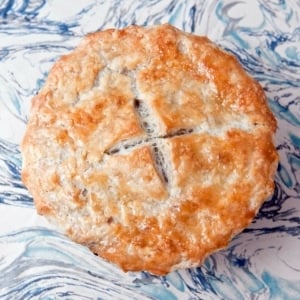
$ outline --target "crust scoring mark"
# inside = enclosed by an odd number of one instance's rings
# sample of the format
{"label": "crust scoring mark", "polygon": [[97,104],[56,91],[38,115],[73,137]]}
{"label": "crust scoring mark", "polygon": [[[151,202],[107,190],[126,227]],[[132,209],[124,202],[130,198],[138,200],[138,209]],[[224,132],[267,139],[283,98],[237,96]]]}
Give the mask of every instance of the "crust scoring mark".
{"label": "crust scoring mark", "polygon": [[151,143],[152,149],[152,151],[155,162],[156,168],[161,176],[162,179],[164,180],[165,184],[169,184],[169,180],[167,172],[167,166],[163,152],[157,144],[158,143],[153,143],[152,145]]}
{"label": "crust scoring mark", "polygon": [[140,122],[141,127],[144,129],[147,135],[147,136],[152,137],[155,131],[156,127],[153,121],[150,119],[151,115],[148,108],[146,106],[144,102],[136,98],[134,100],[134,106],[135,110]]}
{"label": "crust scoring mark", "polygon": [[143,145],[147,145],[151,148],[155,167],[158,173],[167,186],[170,180],[168,174],[168,166],[167,159],[164,154],[164,151],[162,151],[162,140],[169,139],[178,136],[190,134],[194,132],[194,128],[181,128],[179,129],[164,135],[160,135],[156,134],[158,131],[158,127],[155,123],[151,117],[151,113],[145,102],[137,98],[133,99],[133,106],[139,120],[141,128],[146,132],[146,136],[142,138],[131,138],[121,141],[105,151],[105,154],[109,155],[113,155],[130,151]]}

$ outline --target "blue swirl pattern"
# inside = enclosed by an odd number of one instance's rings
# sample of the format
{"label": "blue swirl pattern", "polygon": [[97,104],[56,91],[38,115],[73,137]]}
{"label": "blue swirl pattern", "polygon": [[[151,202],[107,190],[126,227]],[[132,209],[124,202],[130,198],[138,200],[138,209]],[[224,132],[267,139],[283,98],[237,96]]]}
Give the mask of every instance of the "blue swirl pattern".
{"label": "blue swirl pattern", "polygon": [[[0,299],[202,299],[300,299],[300,95],[300,2],[292,0],[269,1],[259,0],[214,0],[210,1],[198,0],[169,1],[163,0],[144,1],[125,0],[74,1],[44,0],[2,0],[0,4],[0,218]],[[266,201],[253,223],[233,240],[228,248],[209,257],[201,267],[172,273],[164,277],[153,276],[146,273],[126,273],[94,256],[87,249],[68,240],[36,216],[32,199],[23,185],[20,177],[21,161],[19,146],[26,125],[31,99],[43,83],[52,64],[57,58],[73,49],[78,43],[82,36],[90,32],[111,27],[121,28],[131,24],[148,25],[169,22],[185,31],[207,36],[236,56],[247,71],[260,82],[266,93],[270,106],[277,118],[278,128],[275,140],[280,157],[280,162],[276,176],[276,188],[273,197]]]}

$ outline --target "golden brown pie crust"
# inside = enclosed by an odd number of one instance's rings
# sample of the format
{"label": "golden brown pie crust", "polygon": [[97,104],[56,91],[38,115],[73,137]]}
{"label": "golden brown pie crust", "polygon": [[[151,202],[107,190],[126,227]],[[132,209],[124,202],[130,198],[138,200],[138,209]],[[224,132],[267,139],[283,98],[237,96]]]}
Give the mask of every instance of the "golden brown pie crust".
{"label": "golden brown pie crust", "polygon": [[267,105],[264,93],[260,85],[247,75],[235,58],[217,47],[205,37],[187,34],[167,24],[149,27],[130,26],[122,30],[113,29],[89,34],[73,52],[59,59],[53,67],[45,84],[33,101],[27,129],[22,144],[23,165],[22,176],[24,182],[33,196],[38,212],[56,224],[72,239],[87,246],[95,253],[127,270],[139,271],[144,270],[161,275],[176,269],[197,266],[211,253],[226,246],[232,238],[249,224],[264,201],[272,195],[274,187],[273,179],[278,159],[273,143],[276,122]]}

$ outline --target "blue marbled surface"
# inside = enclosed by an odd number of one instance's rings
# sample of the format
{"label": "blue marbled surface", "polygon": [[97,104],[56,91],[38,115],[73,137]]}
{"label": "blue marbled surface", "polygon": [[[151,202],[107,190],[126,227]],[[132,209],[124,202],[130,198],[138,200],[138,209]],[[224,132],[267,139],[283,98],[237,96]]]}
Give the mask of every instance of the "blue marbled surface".
{"label": "blue marbled surface", "polygon": [[[0,5],[0,299],[200,299],[300,299],[300,4],[299,0],[269,0],[210,1],[198,0],[172,1],[156,0],[148,1],[118,0],[83,1],[1,0]],[[85,248],[70,241],[50,227],[43,218],[37,216],[34,209],[32,199],[20,180],[21,160],[19,145],[25,128],[32,96],[37,92],[43,83],[52,64],[59,56],[72,50],[86,33],[110,27],[123,27],[131,24],[148,25],[166,22],[170,23],[185,31],[207,36],[224,48],[236,55],[247,71],[259,81],[265,90],[271,108],[277,117],[278,125],[275,142],[280,156],[280,162],[276,176],[276,189],[273,197],[264,204],[254,222],[233,240],[228,248],[209,257],[202,267],[175,272],[163,277],[152,276],[146,273],[125,273],[94,256]]]}

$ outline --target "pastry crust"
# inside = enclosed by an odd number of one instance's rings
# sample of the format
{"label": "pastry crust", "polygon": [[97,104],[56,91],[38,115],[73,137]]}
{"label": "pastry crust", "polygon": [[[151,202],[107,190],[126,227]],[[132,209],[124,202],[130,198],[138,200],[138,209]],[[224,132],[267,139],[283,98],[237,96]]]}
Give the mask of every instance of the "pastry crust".
{"label": "pastry crust", "polygon": [[22,178],[32,195],[38,212],[57,224],[70,238],[89,247],[93,252],[127,270],[137,271],[144,270],[161,275],[177,269],[200,265],[207,255],[226,246],[232,238],[249,224],[264,201],[272,195],[274,187],[273,179],[278,159],[272,140],[276,127],[276,122],[266,103],[266,98],[260,85],[247,75],[235,58],[217,47],[205,37],[187,34],[167,24],[150,27],[131,26],[121,30],[106,30],[88,35],[74,51],[58,60],[53,67],[44,86],[33,99],[28,126],[21,146],[23,158]]}

